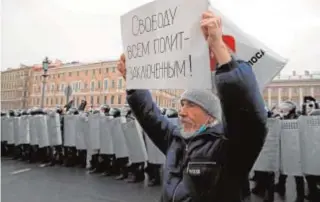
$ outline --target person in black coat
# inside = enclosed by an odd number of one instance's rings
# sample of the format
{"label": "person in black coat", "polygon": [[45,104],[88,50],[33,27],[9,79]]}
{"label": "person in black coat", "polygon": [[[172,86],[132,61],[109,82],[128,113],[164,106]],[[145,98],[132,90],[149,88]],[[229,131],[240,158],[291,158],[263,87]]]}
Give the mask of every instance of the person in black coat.
{"label": "person in black coat", "polygon": [[[163,170],[163,183],[161,195],[161,202],[173,201],[178,202],[210,202],[214,201],[227,202],[241,202],[241,189],[261,150],[267,133],[266,123],[267,119],[267,114],[264,108],[264,102],[252,68],[248,63],[232,57],[222,38],[222,26],[221,19],[208,10],[202,14],[201,27],[213,57],[219,62],[215,74],[213,74],[217,89],[217,96],[208,90],[191,89],[184,92],[180,98],[181,108],[179,112],[180,127],[170,122],[167,117],[163,116],[157,105],[153,102],[151,94],[148,90],[134,89],[127,89],[127,101],[141,126],[146,133],[154,143],[166,156],[165,166]],[[118,69],[126,79],[126,57],[122,55],[118,64]]]}

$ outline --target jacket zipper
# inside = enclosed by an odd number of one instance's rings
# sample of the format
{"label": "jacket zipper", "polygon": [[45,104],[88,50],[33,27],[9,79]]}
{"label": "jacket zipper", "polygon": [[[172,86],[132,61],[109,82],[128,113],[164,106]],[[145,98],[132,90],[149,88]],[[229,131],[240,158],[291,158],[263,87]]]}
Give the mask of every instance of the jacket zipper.
{"label": "jacket zipper", "polygon": [[[183,156],[183,163],[184,161],[186,156],[189,148],[189,144],[191,143],[191,141],[193,138],[188,142],[188,144],[186,144],[185,140],[182,139],[185,144],[186,145],[184,151],[185,149]],[[172,202],[175,202],[175,199],[176,193],[178,189],[178,188],[182,182],[182,179],[181,179],[176,187],[174,191]]]}

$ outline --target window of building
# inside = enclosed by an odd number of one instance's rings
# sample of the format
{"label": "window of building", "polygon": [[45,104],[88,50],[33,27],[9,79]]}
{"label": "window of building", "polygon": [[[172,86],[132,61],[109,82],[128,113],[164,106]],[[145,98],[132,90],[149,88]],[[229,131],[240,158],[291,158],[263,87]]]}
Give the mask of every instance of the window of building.
{"label": "window of building", "polygon": [[54,82],[52,85],[51,83],[51,91],[54,91],[55,87],[55,86]]}
{"label": "window of building", "polygon": [[94,91],[95,85],[94,81],[91,81],[91,91]]}
{"label": "window of building", "polygon": [[122,79],[119,79],[118,82],[118,89],[122,89]]}
{"label": "window of building", "polygon": [[120,95],[118,95],[118,104],[122,104],[122,96]]}
{"label": "window of building", "polygon": [[41,99],[37,98],[37,105],[39,105],[40,100]]}
{"label": "window of building", "polygon": [[115,87],[115,82],[116,81],[112,80],[111,88],[114,89]]}
{"label": "window of building", "polygon": [[99,74],[101,74],[101,69],[99,69]]}
{"label": "window of building", "polygon": [[100,103],[100,98],[101,97],[97,96],[96,101],[97,105],[101,104]]}
{"label": "window of building", "polygon": [[88,83],[85,82],[84,85],[84,89],[87,89],[88,87]]}
{"label": "window of building", "polygon": [[59,74],[58,72],[57,77],[60,78],[60,73]]}
{"label": "window of building", "polygon": [[88,74],[88,70],[86,70],[85,73],[86,77]]}
{"label": "window of building", "polygon": [[79,71],[77,71],[77,76],[79,76]]}
{"label": "window of building", "polygon": [[49,99],[47,97],[46,99],[46,105],[50,104],[49,103]]}
{"label": "window of building", "polygon": [[95,69],[92,70],[92,75],[95,75]]}
{"label": "window of building", "polygon": [[108,88],[108,80],[106,78],[103,82],[103,86],[104,90],[107,90]]}
{"label": "window of building", "polygon": [[57,106],[59,104],[58,99],[56,96],[55,103]]}
{"label": "window of building", "polygon": [[53,98],[50,99],[51,103],[51,107],[53,104]]}
{"label": "window of building", "polygon": [[106,67],[105,72],[108,73],[109,71],[108,67],[107,69]]}
{"label": "window of building", "polygon": [[61,97],[60,104],[63,105],[63,97]]}
{"label": "window of building", "polygon": [[107,104],[107,96],[104,96],[104,104]]}
{"label": "window of building", "polygon": [[90,104],[93,105],[94,105],[94,100],[93,96],[90,96]]}
{"label": "window of building", "polygon": [[68,74],[70,78],[72,76],[72,72],[70,72]]}
{"label": "window of building", "polygon": [[101,81],[98,81],[98,89],[102,88],[101,87]]}
{"label": "window of building", "polygon": [[114,96],[112,94],[111,99],[111,104],[114,104]]}
{"label": "window of building", "polygon": [[115,72],[116,68],[117,67],[112,67],[112,72]]}
{"label": "window of building", "polygon": [[77,102],[77,106],[81,105],[80,104],[80,100],[78,96],[76,100]]}

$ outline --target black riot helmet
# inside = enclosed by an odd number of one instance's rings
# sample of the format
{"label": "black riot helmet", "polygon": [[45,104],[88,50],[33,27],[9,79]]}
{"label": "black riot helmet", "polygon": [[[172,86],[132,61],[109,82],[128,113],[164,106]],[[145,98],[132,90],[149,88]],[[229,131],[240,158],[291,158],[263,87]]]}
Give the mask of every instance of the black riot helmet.
{"label": "black riot helmet", "polygon": [[57,113],[60,115],[62,115],[63,111],[64,110],[60,107],[56,107],[55,112],[56,110],[56,114]]}
{"label": "black riot helmet", "polygon": [[39,108],[35,108],[31,109],[31,110],[30,114],[33,115],[41,114],[42,112],[43,111]]}
{"label": "black riot helmet", "polygon": [[6,113],[2,111],[1,112],[1,117],[6,116]]}
{"label": "black riot helmet", "polygon": [[103,113],[107,115],[108,113],[109,115],[110,110],[110,106],[105,104],[103,105],[101,105],[100,109]]}
{"label": "black riot helmet", "polygon": [[28,115],[28,110],[23,110],[21,114],[24,115],[22,116]]}
{"label": "black riot helmet", "polygon": [[160,108],[161,113],[162,115],[166,115],[166,113],[167,109],[165,108]]}
{"label": "black riot helmet", "polygon": [[114,118],[119,117],[121,116],[121,112],[120,109],[116,108],[111,108],[110,113],[109,112],[110,116],[113,116]]}
{"label": "black riot helmet", "polygon": [[68,113],[70,115],[75,115],[79,114],[78,109],[74,107],[70,107],[72,108],[69,108]]}
{"label": "black riot helmet", "polygon": [[10,117],[14,117],[15,116],[15,112],[13,110],[9,110],[8,114],[9,114]]}
{"label": "black riot helmet", "polygon": [[168,118],[178,118],[178,111],[172,108],[170,108],[166,110],[166,114]]}
{"label": "black riot helmet", "polygon": [[36,113],[42,115],[46,114],[45,110],[41,108],[39,108],[37,112],[39,113]]}

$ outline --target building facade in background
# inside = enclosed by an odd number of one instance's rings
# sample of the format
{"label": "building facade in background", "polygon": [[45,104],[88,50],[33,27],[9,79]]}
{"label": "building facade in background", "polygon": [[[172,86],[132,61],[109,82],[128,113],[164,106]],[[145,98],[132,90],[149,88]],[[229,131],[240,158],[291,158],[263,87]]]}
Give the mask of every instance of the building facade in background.
{"label": "building facade in background", "polygon": [[32,76],[32,68],[24,65],[21,65],[19,68],[11,69],[1,72],[1,109],[18,109],[27,108],[29,107],[29,103],[30,87],[29,81],[31,80]]}
{"label": "building facade in background", "polygon": [[320,72],[315,72],[311,73],[307,71],[302,75],[297,75],[296,72],[293,72],[292,75],[278,75],[268,86],[263,92],[264,98],[266,105],[270,108],[280,104],[283,101],[290,100],[297,104],[298,108],[300,109],[303,103],[303,96],[312,96],[316,98],[319,103],[320,99]]}
{"label": "building facade in background", "polygon": [[[47,108],[53,108],[57,106],[64,106],[67,102],[67,98],[64,92],[68,84],[72,89],[72,93],[68,100],[74,100],[74,106],[77,107],[83,99],[87,101],[87,108],[91,107],[96,108],[104,104],[120,108],[126,104],[126,95],[125,91],[126,85],[125,81],[119,74],[116,69],[116,61],[105,61],[90,63],[83,63],[75,62],[64,64],[61,61],[57,60],[49,65],[48,74],[46,80],[44,106]],[[42,88],[43,82],[43,74],[42,65],[34,65],[30,67],[22,66],[20,68],[7,70],[1,73],[1,108],[5,110],[12,109],[23,109],[35,107],[39,107],[41,103]],[[301,107],[303,100],[303,96],[310,95],[320,101],[320,72],[309,73],[307,70],[304,75],[297,75],[294,71],[292,75],[278,75],[265,89],[263,94],[266,105],[271,108],[286,100],[291,100]],[[161,107],[180,108],[179,98],[184,90],[152,90],[152,95],[155,102]]]}
{"label": "building facade in background", "polygon": [[[87,100],[87,107],[97,108],[103,104],[107,104],[113,107],[122,107],[126,104],[125,81],[119,74],[116,69],[116,61],[102,61],[104,62],[88,63],[84,64],[75,62],[73,63],[54,66],[48,70],[48,76],[46,79],[44,107],[51,108],[58,106],[64,106],[67,102],[67,98],[64,92],[65,88],[69,85],[72,89],[72,93],[68,100],[74,100],[74,106],[78,106],[81,102],[81,100]],[[29,106],[40,106],[42,89],[43,73],[41,66],[35,66],[33,69],[33,77],[31,80],[31,84],[32,88],[29,101]],[[170,90],[165,91],[152,91],[153,98],[161,107],[174,107],[177,94],[176,91]]]}

